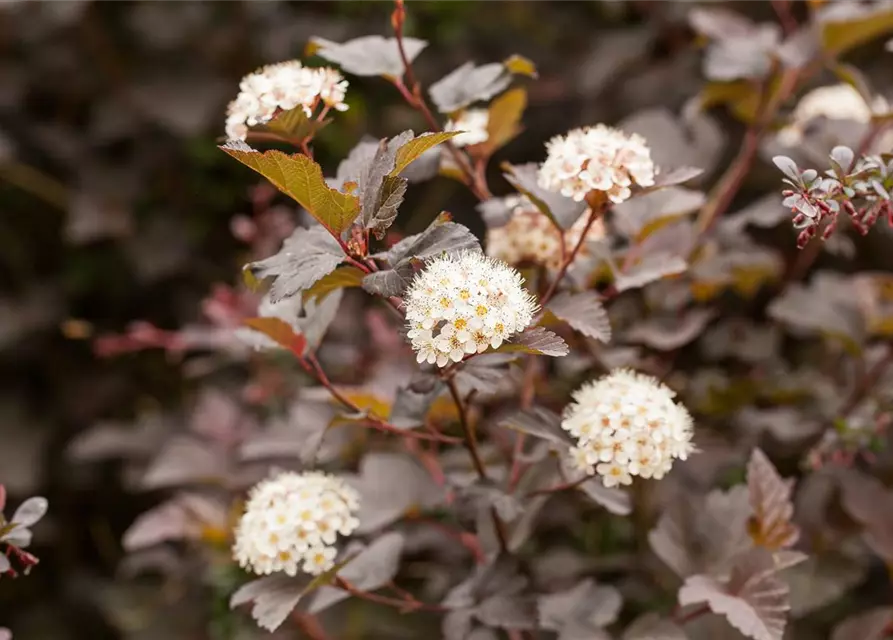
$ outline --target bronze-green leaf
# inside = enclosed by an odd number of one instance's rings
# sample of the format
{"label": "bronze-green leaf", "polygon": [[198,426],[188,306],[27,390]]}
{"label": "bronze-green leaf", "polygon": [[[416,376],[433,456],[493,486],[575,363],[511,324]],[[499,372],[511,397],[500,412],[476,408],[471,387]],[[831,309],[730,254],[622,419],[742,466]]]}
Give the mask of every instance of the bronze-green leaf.
{"label": "bronze-green leaf", "polygon": [[338,289],[354,287],[360,287],[365,273],[356,267],[346,265],[339,268],[320,279],[312,286],[303,292],[303,298],[305,302],[327,296],[331,292]]}
{"label": "bronze-green leaf", "polygon": [[425,133],[411,140],[400,148],[397,154],[395,168],[389,175],[396,176],[411,163],[420,157],[423,153],[436,146],[460,134],[460,131],[452,131],[450,132],[433,132]]}
{"label": "bronze-green leaf", "polygon": [[300,357],[303,353],[306,346],[307,341],[303,334],[296,333],[293,327],[281,319],[272,317],[258,317],[245,319],[243,324],[265,335],[278,344],[294,353]]}
{"label": "bronze-green leaf", "polygon": [[503,64],[510,73],[517,75],[522,75],[534,78],[538,78],[538,73],[535,65],[531,60],[519,55],[515,54],[503,61]]}
{"label": "bronze-green leaf", "polygon": [[486,144],[490,153],[505,145],[520,133],[521,129],[520,122],[527,104],[527,94],[524,88],[515,88],[504,93],[493,101],[489,108],[489,116],[487,128],[488,136]]}
{"label": "bronze-green leaf", "polygon": [[821,41],[825,52],[833,56],[838,56],[856,47],[869,42],[893,30],[893,10],[888,6],[880,5],[872,7],[866,7],[854,4],[841,6],[825,17],[822,21]]}
{"label": "bronze-green leaf", "polygon": [[293,109],[279,113],[277,116],[265,124],[264,128],[278,134],[299,140],[315,134],[332,121],[329,119],[319,121],[308,118],[303,109],[304,108],[300,106]]}
{"label": "bronze-green leaf", "polygon": [[270,180],[279,190],[293,198],[327,229],[334,235],[338,235],[350,226],[359,213],[359,201],[357,197],[329,188],[324,179],[321,167],[307,156],[299,154],[289,155],[277,150],[270,150],[262,153],[239,141],[231,141],[220,148],[225,152]]}

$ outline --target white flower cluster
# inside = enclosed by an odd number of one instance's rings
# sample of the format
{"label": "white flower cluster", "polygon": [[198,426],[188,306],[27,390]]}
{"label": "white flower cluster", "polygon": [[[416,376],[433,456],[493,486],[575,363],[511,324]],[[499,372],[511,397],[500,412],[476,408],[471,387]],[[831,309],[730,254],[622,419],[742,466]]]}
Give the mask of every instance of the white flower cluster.
{"label": "white flower cluster", "polygon": [[281,571],[293,577],[300,570],[312,575],[319,575],[333,566],[336,553],[335,543],[338,535],[349,536],[360,523],[354,515],[358,508],[358,494],[341,479],[321,472],[286,472],[257,484],[251,491],[245,512],[235,530],[234,557],[242,567],[262,575]]}
{"label": "white flower cluster", "polygon": [[547,158],[540,169],[538,178],[539,186],[581,202],[592,190],[605,192],[610,200],[615,203],[623,202],[631,196],[631,185],[636,184],[645,188],[654,184],[655,169],[645,139],[636,134],[628,135],[619,130],[600,124],[596,126],[575,129],[563,136],[555,136],[546,144]]}
{"label": "white flower cluster", "polygon": [[[488,230],[487,235],[487,252],[490,256],[516,266],[525,261],[543,265],[552,270],[559,269],[562,261],[561,248],[561,233],[549,220],[525,195],[510,195],[503,199],[505,206],[512,211],[512,216],[505,225]],[[569,229],[564,232],[565,246],[569,252],[579,242],[584,231],[589,215],[584,213]],[[586,234],[586,241],[595,241],[604,237],[605,233],[604,223],[598,218],[590,227]],[[586,257],[590,251],[585,242],[577,253],[576,260]]]}
{"label": "white flower cluster", "polygon": [[598,473],[607,487],[632,484],[632,476],[660,479],[669,471],[675,458],[684,459],[694,450],[692,443],[692,419],[686,408],[674,402],[674,392],[654,378],[628,370],[620,369],[584,385],[573,394],[574,402],[566,408],[561,426],[579,441],[571,451],[572,464],[587,474]]}
{"label": "white flower cluster", "polygon": [[832,120],[846,120],[866,124],[871,120],[873,113],[886,113],[889,107],[885,99],[879,95],[870,106],[858,91],[848,83],[819,87],[809,92],[802,97],[793,111],[790,124],[779,131],[779,140],[784,144],[790,146],[798,144],[802,141],[804,131],[811,122],[822,117]]}
{"label": "white flower cluster", "polygon": [[482,143],[488,139],[489,112],[485,109],[467,109],[462,112],[455,121],[449,120],[443,129],[448,132],[453,131],[462,131],[464,132],[452,138],[452,143],[457,147],[462,147]]}
{"label": "white flower cluster", "polygon": [[497,348],[513,335],[522,331],[529,325],[536,310],[536,302],[523,288],[523,278],[516,270],[505,264],[476,252],[465,252],[455,255],[446,255],[431,260],[414,278],[407,291],[405,299],[408,334],[419,363],[426,362],[443,367],[451,361],[460,362],[466,354],[481,353],[489,347]]}
{"label": "white flower cluster", "polygon": [[325,107],[343,111],[348,108],[344,101],[348,83],[337,71],[330,68],[307,68],[296,60],[266,66],[244,77],[240,83],[240,93],[227,107],[226,134],[229,139],[245,140],[249,127],[266,123],[279,112],[302,107],[308,119],[312,114],[321,101]]}

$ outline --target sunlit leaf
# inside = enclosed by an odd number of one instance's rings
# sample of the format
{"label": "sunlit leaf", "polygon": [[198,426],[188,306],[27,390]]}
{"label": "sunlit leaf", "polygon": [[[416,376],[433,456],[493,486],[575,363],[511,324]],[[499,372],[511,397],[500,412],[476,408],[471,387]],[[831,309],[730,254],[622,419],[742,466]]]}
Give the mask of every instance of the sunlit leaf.
{"label": "sunlit leaf", "polygon": [[262,153],[239,141],[231,141],[220,148],[228,154],[267,178],[281,191],[295,200],[312,216],[333,234],[338,235],[349,227],[359,212],[359,199],[355,196],[342,193],[329,187],[326,183],[320,166],[308,157],[302,154],[289,155],[277,150],[269,150]]}
{"label": "sunlit leaf", "polygon": [[395,167],[389,175],[394,176],[398,175],[411,163],[427,151],[432,148],[462,133],[458,131],[450,131],[448,132],[432,132],[424,133],[407,142],[399,148],[396,157]]}
{"label": "sunlit leaf", "polygon": [[[322,38],[316,37],[311,39],[312,50],[308,55],[315,54],[333,63],[340,65],[345,72],[360,76],[382,76],[390,78],[398,78],[403,75],[404,67],[399,51],[396,38],[386,38],[376,35],[356,38],[341,44]],[[404,50],[408,61],[412,62],[427,45],[425,41],[404,36],[403,40]]]}
{"label": "sunlit leaf", "polygon": [[527,91],[522,88],[515,88],[504,93],[492,101],[489,107],[489,116],[487,126],[487,140],[485,144],[489,154],[500,148],[516,137],[522,129],[521,120],[527,104]]}
{"label": "sunlit leaf", "polygon": [[306,339],[304,335],[295,333],[294,329],[286,322],[278,318],[272,317],[259,317],[257,318],[249,318],[243,321],[243,324],[267,336],[278,344],[299,356],[303,355],[304,350],[306,346]]}
{"label": "sunlit leaf", "polygon": [[753,512],[748,529],[755,544],[771,550],[790,548],[799,539],[799,529],[791,521],[794,509],[791,500],[794,482],[783,480],[773,465],[760,449],[755,448],[748,463],[747,475],[750,501]]}
{"label": "sunlit leaf", "polygon": [[365,273],[356,267],[346,265],[337,268],[333,271],[320,279],[314,285],[303,291],[303,295],[304,301],[315,300],[321,297],[324,297],[336,289],[360,287]]}

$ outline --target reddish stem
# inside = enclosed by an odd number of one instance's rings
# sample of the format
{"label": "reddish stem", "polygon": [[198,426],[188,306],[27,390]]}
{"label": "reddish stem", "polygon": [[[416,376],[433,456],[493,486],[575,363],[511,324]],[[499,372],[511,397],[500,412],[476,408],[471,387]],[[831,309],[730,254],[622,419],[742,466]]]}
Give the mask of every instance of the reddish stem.
{"label": "reddish stem", "polygon": [[352,595],[368,601],[392,607],[404,612],[419,610],[423,610],[437,612],[444,612],[449,610],[444,606],[424,603],[413,598],[412,600],[397,599],[361,590],[350,582],[338,576],[335,581],[338,586]]}
{"label": "reddish stem", "polygon": [[543,308],[548,303],[555,293],[560,282],[575,259],[586,240],[587,235],[591,227],[603,212],[604,206],[592,206],[590,209],[589,217],[579,239],[569,254],[565,256],[557,273],[546,292],[541,299],[540,304]]}
{"label": "reddish stem", "polygon": [[[471,457],[476,471],[480,479],[484,481],[489,481],[489,477],[478,450],[476,434],[468,419],[466,407],[460,395],[454,379],[450,376],[445,381],[456,406],[464,436],[463,441]],[[503,552],[508,553],[508,537],[503,524],[494,507],[490,510],[500,546]]]}

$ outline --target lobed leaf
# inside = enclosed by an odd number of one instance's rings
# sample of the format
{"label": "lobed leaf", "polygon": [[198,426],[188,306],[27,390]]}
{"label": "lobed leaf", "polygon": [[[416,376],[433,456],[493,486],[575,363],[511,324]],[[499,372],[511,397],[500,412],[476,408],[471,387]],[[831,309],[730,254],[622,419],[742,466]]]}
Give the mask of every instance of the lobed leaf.
{"label": "lobed leaf", "polygon": [[453,253],[468,250],[481,250],[478,240],[465,226],[449,221],[444,221],[443,216],[439,216],[421,233],[410,236],[393,245],[385,254],[375,256],[386,258],[391,268],[368,274],[363,280],[363,288],[373,294],[385,296],[398,296],[402,294],[414,273],[413,261],[423,261],[448,253]]}
{"label": "lobed leaf", "polygon": [[636,325],[623,336],[626,341],[641,344],[660,351],[672,351],[688,344],[703,334],[704,330],[717,313],[712,309],[690,309],[680,318],[650,318]]}
{"label": "lobed leaf", "polygon": [[503,63],[490,63],[478,67],[470,60],[431,85],[429,89],[429,94],[437,109],[442,113],[452,113],[460,110],[475,102],[488,100],[508,87],[512,79],[512,73]]}
{"label": "lobed leaf", "polygon": [[442,382],[434,376],[417,375],[408,385],[398,388],[388,422],[399,428],[405,428],[410,429],[424,425],[424,419],[433,402],[443,391],[444,387]]}
{"label": "lobed leaf", "polygon": [[305,594],[305,590],[308,585],[309,580],[303,577],[297,578],[279,574],[265,577],[252,581],[242,586],[231,596],[230,603],[231,609],[246,603],[252,602],[251,615],[259,626],[271,632],[276,630],[286,619]]}
{"label": "lobed leaf", "polygon": [[325,297],[333,291],[346,288],[360,287],[365,273],[356,267],[345,265],[337,268],[333,271],[323,277],[310,287],[303,291],[303,299],[305,303],[312,300],[318,300]]}
{"label": "lobed leaf", "polygon": [[794,508],[791,499],[793,488],[793,481],[784,481],[761,449],[755,448],[752,453],[747,468],[747,480],[750,498],[750,503],[753,513],[748,529],[755,544],[770,550],[789,548],[795,544],[799,537],[799,528],[792,523]]}
{"label": "lobed leaf", "polygon": [[344,253],[336,240],[321,227],[314,226],[309,229],[299,227],[284,242],[279,252],[269,258],[246,265],[245,270],[249,271],[256,277],[262,279],[272,275],[275,279],[269,293],[272,303],[294,296],[298,293],[309,288],[322,278],[334,271],[344,258]]}
{"label": "lobed leaf", "polygon": [[565,449],[575,443],[567,431],[561,428],[561,419],[559,415],[543,407],[534,407],[530,409],[518,411],[501,420],[500,425],[562,446]]}
{"label": "lobed leaf", "polygon": [[264,124],[263,128],[292,139],[300,140],[314,135],[331,122],[331,118],[319,121],[307,117],[302,106],[281,112],[268,122]]}
{"label": "lobed leaf", "polygon": [[[315,37],[311,39],[309,54],[315,54],[333,63],[340,65],[345,72],[360,76],[382,76],[392,79],[400,78],[404,72],[404,66],[401,59],[396,38],[385,38],[381,36],[374,35],[360,37],[340,44],[323,38]],[[427,42],[415,38],[405,37],[403,41],[404,49],[408,61],[412,62],[427,45]]]}
{"label": "lobed leaf", "polygon": [[547,310],[587,337],[593,338],[605,343],[609,342],[611,338],[611,328],[610,321],[598,294],[592,291],[586,291],[577,293],[562,292],[550,301],[547,306]]}
{"label": "lobed leaf", "polygon": [[[405,541],[404,536],[396,532],[388,532],[377,538],[367,547],[352,557],[352,560],[336,573],[337,577],[349,582],[356,588],[367,592],[376,590],[388,584],[397,575]],[[313,615],[349,597],[347,592],[333,587],[321,586],[307,609]]]}
{"label": "lobed leaf", "polygon": [[540,326],[536,326],[528,329],[514,337],[512,342],[501,345],[496,351],[506,353],[519,352],[556,357],[566,356],[569,352],[568,346],[562,338],[550,331]]}
{"label": "lobed leaf", "polygon": [[529,163],[522,165],[511,165],[506,163],[502,165],[505,171],[502,176],[521,193],[527,196],[535,206],[555,224],[561,230],[569,229],[587,209],[587,204],[583,202],[577,202],[556,192],[547,190],[539,186],[538,181],[539,166],[535,163]]}
{"label": "lobed leaf", "polygon": [[339,235],[351,225],[359,212],[359,201],[357,197],[331,188],[326,184],[321,167],[306,155],[299,154],[289,155],[277,150],[271,150],[260,153],[241,141],[231,141],[219,148],[225,152],[270,180],[278,189],[298,202],[312,216],[334,235]]}

